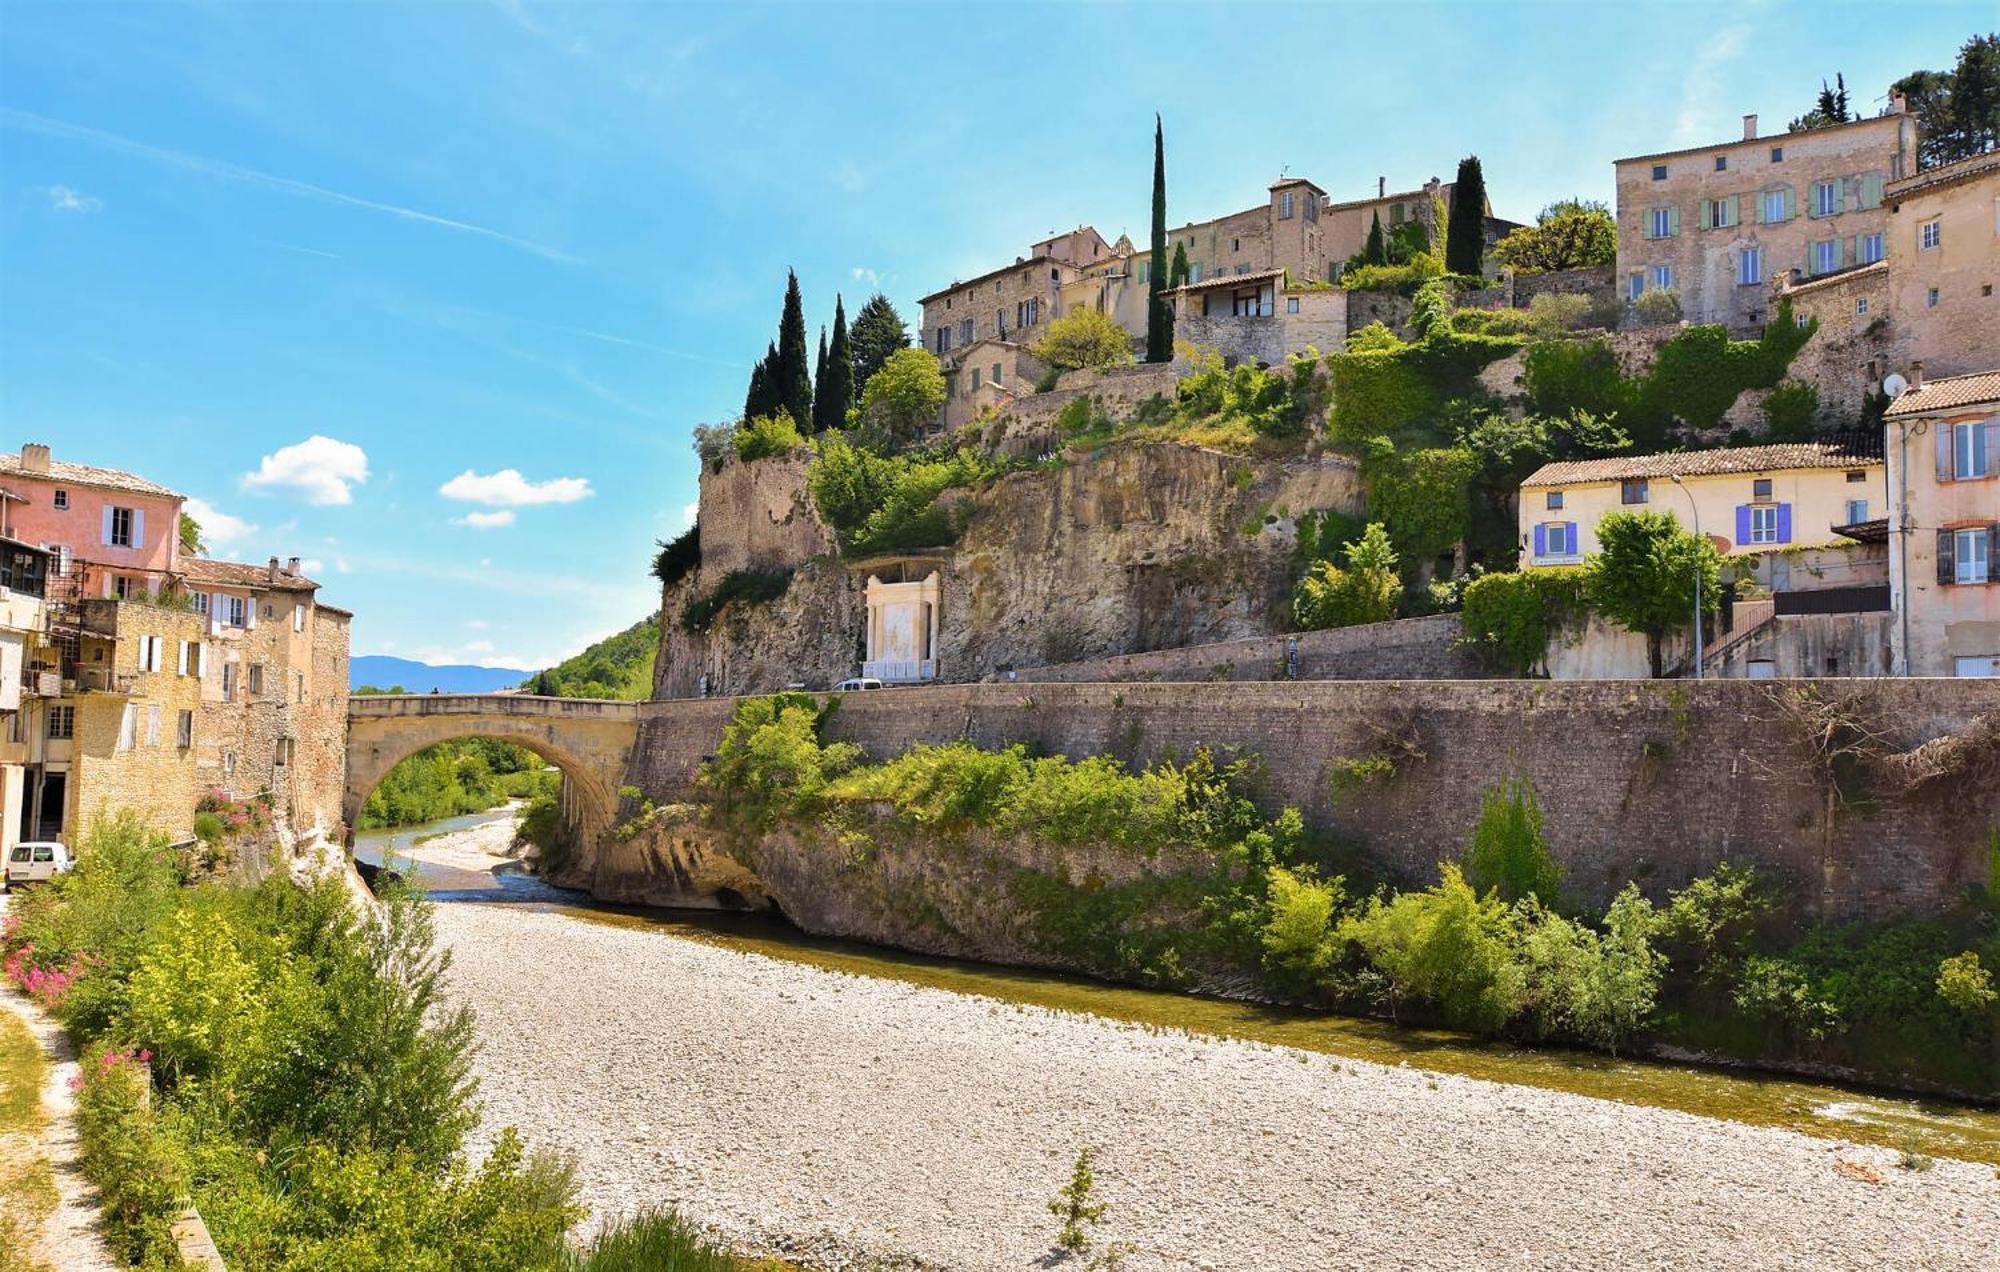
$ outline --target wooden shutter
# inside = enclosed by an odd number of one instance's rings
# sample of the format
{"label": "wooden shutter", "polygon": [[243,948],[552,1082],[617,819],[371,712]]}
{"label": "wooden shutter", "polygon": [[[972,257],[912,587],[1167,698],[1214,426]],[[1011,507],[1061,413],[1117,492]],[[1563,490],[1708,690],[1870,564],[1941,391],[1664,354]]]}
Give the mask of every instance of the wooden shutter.
{"label": "wooden shutter", "polygon": [[1701,202],[1700,208],[1701,212],[1700,225],[1703,230],[1716,228],[1716,219],[1715,215],[1716,201],[1704,198]]}
{"label": "wooden shutter", "polygon": [[1533,549],[1535,557],[1541,557],[1547,555],[1547,524],[1538,522],[1533,529]]}
{"label": "wooden shutter", "polygon": [[1728,208],[1727,224],[1732,225],[1740,224],[1740,195],[1730,195],[1724,201]]}
{"label": "wooden shutter", "polygon": [[1941,483],[1953,481],[1952,428],[1942,420],[1933,422],[1933,429],[1935,436],[1936,478]]}
{"label": "wooden shutter", "polygon": [[1792,542],[1792,505],[1788,503],[1779,503],[1777,507],[1777,543],[1782,544],[1788,544]]}
{"label": "wooden shutter", "polygon": [[1678,236],[1680,232],[1680,208],[1676,205],[1668,208],[1669,218],[1668,232],[1670,237]]}
{"label": "wooden shutter", "polygon": [[1937,583],[1948,586],[1955,583],[1955,532],[1941,528],[1937,533]]}
{"label": "wooden shutter", "polygon": [[132,547],[136,550],[145,548],[145,521],[143,509],[134,508],[132,512],[131,532],[132,536]]}
{"label": "wooden shutter", "polygon": [[190,665],[190,643],[182,639],[178,644],[177,675],[184,676],[189,675]]}
{"label": "wooden shutter", "polygon": [[1978,426],[1982,441],[1981,450],[1984,460],[1984,469],[1988,476],[1994,475],[1996,466],[2000,464],[2000,415]]}
{"label": "wooden shutter", "polygon": [[1751,509],[1749,505],[1737,505],[1735,513],[1736,542],[1738,546],[1748,545],[1751,538]]}
{"label": "wooden shutter", "polygon": [[108,505],[102,510],[101,527],[101,543],[107,546],[111,545],[113,541],[113,529],[114,509]]}

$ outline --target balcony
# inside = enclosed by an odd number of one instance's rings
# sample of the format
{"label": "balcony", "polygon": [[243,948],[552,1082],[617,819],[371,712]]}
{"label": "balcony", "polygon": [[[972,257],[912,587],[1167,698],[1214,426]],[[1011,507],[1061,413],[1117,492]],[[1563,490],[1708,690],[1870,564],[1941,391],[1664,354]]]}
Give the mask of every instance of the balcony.
{"label": "balcony", "polygon": [[76,690],[80,693],[103,693],[130,696],[136,691],[136,675],[131,673],[117,673],[106,667],[96,666],[82,666],[75,669]]}
{"label": "balcony", "polygon": [[861,673],[862,677],[880,680],[884,684],[908,684],[925,682],[937,679],[937,659],[912,660],[911,659],[863,661]]}

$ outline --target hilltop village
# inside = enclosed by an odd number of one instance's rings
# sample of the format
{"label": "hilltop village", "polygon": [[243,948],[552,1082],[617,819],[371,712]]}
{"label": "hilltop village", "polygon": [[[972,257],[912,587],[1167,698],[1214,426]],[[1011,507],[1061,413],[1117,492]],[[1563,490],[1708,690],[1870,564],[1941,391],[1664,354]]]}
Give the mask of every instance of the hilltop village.
{"label": "hilltop village", "polygon": [[1879,116],[1819,113],[1776,131],[1745,114],[1740,137],[1613,160],[1616,208],[1555,201],[1530,225],[1493,215],[1477,159],[1406,189],[1282,176],[1242,211],[1170,226],[1159,199],[1150,243],[1080,225],[1032,244],[1012,261],[927,293],[913,333],[879,296],[849,329],[843,304],[811,376],[797,285],[737,425],[703,430],[699,525],[660,553],[663,611],[655,696],[690,697],[836,685],[982,681],[1549,677],[2000,675],[2000,210],[2000,153],[1943,158],[1899,93]]}

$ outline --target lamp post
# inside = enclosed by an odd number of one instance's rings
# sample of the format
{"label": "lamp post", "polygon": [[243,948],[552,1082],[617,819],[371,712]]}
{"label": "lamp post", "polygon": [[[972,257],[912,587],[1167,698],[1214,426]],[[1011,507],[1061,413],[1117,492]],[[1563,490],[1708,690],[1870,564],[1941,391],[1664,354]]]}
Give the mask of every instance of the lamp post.
{"label": "lamp post", "polygon": [[[1694,618],[1694,652],[1695,674],[1697,679],[1705,678],[1703,659],[1703,613],[1702,580],[1703,573],[1698,556],[1695,563]],[[1698,505],[1678,474],[1670,474],[1670,481],[1682,490],[1689,500],[1694,531],[1698,539],[1701,539]]]}

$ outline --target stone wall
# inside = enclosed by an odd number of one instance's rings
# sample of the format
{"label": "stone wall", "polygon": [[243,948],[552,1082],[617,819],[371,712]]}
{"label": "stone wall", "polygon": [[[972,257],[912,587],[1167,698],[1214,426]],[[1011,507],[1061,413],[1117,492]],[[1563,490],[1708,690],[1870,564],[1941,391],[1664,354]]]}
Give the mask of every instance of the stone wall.
{"label": "stone wall", "polygon": [[1607,265],[1524,275],[1510,275],[1510,305],[1527,309],[1537,294],[1584,295],[1594,300],[1607,299],[1616,294],[1615,266]]}
{"label": "stone wall", "polygon": [[718,471],[704,467],[700,477],[700,530],[703,575],[714,581],[736,570],[789,569],[834,547],[831,534],[812,512],[805,479],[810,456],[805,450],[748,463],[729,458]]}
{"label": "stone wall", "polygon": [[1065,408],[1080,398],[1092,398],[1100,411],[1120,419],[1128,419],[1139,406],[1156,396],[1171,399],[1176,395],[1179,372],[1173,364],[1137,364],[1100,371],[1080,370],[1064,372],[1054,390],[1025,396],[1007,405],[989,428],[988,445],[1008,455],[1042,455],[1060,448],[1061,442],[1055,422]]}
{"label": "stone wall", "polygon": [[[985,747],[1021,742],[1045,753],[1114,755],[1134,763],[1202,746],[1242,748],[1265,757],[1264,806],[1300,806],[1308,821],[1410,881],[1430,880],[1439,861],[1459,857],[1478,818],[1479,792],[1515,776],[1534,782],[1549,842],[1579,902],[1599,906],[1632,879],[1655,897],[1726,860],[1753,862],[1786,878],[1803,913],[1842,917],[1938,911],[1986,876],[1987,837],[2000,818],[2000,786],[1946,778],[1904,793],[1869,786],[1872,801],[1844,806],[1813,761],[1802,724],[1779,700],[1789,690],[1807,686],[1902,752],[2000,714],[2000,682],[1967,679],[1788,682],[1299,682],[1231,685],[1127,684],[964,685],[848,694],[830,720],[829,734],[887,758],[916,743],[968,738]],[[702,756],[714,750],[732,702],[642,704],[639,740],[627,780],[661,800],[683,797]],[[1338,760],[1397,755],[1393,776],[1335,791],[1329,779]]]}
{"label": "stone wall", "polygon": [[1438,615],[1328,630],[1269,636],[1138,653],[1097,660],[1028,668],[1011,675],[1013,683],[1160,681],[1259,681],[1297,679],[1388,680],[1477,679],[1484,674],[1476,657],[1456,645],[1463,631],[1457,614]]}
{"label": "stone wall", "polygon": [[1412,311],[1412,299],[1393,291],[1368,290],[1347,292],[1347,329],[1350,334],[1374,322],[1381,322],[1400,338],[1408,340],[1413,337],[1407,325]]}
{"label": "stone wall", "polygon": [[[1219,312],[1203,316],[1194,294],[1185,295],[1175,327],[1176,344],[1187,343],[1199,350],[1219,352],[1229,366],[1244,362],[1281,367],[1289,357],[1312,349],[1324,354],[1344,349],[1348,329],[1347,292],[1334,287],[1289,291],[1279,288],[1275,297],[1276,314],[1258,317],[1235,316]],[[1212,305],[1219,311],[1227,305],[1227,292],[1217,292]],[[1289,312],[1295,302],[1300,312]]]}

